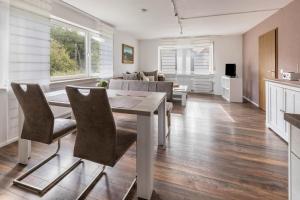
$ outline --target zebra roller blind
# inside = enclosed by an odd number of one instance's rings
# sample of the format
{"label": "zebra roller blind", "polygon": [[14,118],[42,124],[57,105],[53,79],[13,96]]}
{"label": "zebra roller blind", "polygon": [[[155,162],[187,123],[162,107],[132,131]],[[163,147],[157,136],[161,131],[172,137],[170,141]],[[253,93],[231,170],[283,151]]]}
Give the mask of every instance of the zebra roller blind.
{"label": "zebra roller blind", "polygon": [[159,47],[159,55],[160,69],[163,73],[170,74],[213,74],[213,42],[207,43],[201,43],[185,45],[163,46]]}
{"label": "zebra roller blind", "polygon": [[175,74],[177,71],[177,49],[161,49],[160,52],[160,62],[161,70],[163,73],[170,74]]}

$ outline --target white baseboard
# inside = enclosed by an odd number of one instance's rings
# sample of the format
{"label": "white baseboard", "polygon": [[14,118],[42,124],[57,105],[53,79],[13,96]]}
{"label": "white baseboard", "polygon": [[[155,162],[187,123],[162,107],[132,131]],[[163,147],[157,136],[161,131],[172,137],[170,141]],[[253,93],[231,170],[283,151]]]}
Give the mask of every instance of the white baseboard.
{"label": "white baseboard", "polygon": [[15,137],[17,138],[13,138],[5,142],[0,143],[0,148],[10,144],[14,142],[18,141],[19,137]]}
{"label": "white baseboard", "polygon": [[244,96],[243,97],[243,98],[254,105],[254,106],[259,107],[259,105],[250,99]]}

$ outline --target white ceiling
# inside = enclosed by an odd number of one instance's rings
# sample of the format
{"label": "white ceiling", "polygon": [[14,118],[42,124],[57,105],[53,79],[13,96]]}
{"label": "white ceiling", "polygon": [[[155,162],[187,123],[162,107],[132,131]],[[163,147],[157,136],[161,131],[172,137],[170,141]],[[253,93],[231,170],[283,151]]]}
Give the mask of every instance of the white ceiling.
{"label": "white ceiling", "polygon": [[[276,10],[270,10],[281,8],[285,6],[293,0],[175,0],[178,13],[181,18],[191,18],[182,20],[183,31],[183,35],[180,35],[180,29],[175,16],[173,6],[171,0],[83,0],[62,0],[115,26],[117,30],[130,33],[138,39],[163,38],[166,37],[191,36],[218,35],[240,34],[245,32],[276,12]],[[247,13],[218,16],[214,16],[202,18],[193,18],[193,17],[212,15],[256,11],[259,10],[269,10],[269,11]],[[149,10],[146,12],[141,12],[142,7]]]}

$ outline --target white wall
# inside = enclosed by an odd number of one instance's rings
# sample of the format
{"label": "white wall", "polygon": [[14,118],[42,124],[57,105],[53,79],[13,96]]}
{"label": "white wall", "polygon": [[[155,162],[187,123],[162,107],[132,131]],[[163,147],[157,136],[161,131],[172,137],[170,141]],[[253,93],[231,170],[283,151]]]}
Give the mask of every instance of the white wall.
{"label": "white wall", "polygon": [[[217,96],[221,94],[221,86],[220,82],[221,80],[221,76],[225,74],[225,63],[237,63],[237,75],[242,78],[243,48],[243,42],[242,35],[234,35],[232,36],[219,36],[208,38],[214,42],[214,59],[215,77],[215,81],[214,92]],[[139,40],[139,53],[140,51],[139,60],[139,66],[140,66],[139,70],[147,71],[156,70],[158,69],[158,48],[160,43],[160,39],[154,39],[150,40]]]}
{"label": "white wall", "polygon": [[[125,33],[126,32],[115,31],[114,34],[114,76],[118,76],[123,74],[121,73],[129,72],[133,72],[138,71],[139,61],[138,56],[139,49],[138,44],[138,40],[129,34]],[[122,61],[122,44],[125,44],[134,47],[134,64],[123,64]]]}
{"label": "white wall", "polygon": [[221,93],[221,76],[225,74],[225,67],[226,63],[236,63],[237,65],[237,73],[238,77],[242,77],[243,61],[243,40],[242,35],[237,35],[239,36],[228,36],[216,37],[212,40],[214,40],[214,55],[215,77],[215,84],[214,91],[215,89],[215,94],[220,95]]}

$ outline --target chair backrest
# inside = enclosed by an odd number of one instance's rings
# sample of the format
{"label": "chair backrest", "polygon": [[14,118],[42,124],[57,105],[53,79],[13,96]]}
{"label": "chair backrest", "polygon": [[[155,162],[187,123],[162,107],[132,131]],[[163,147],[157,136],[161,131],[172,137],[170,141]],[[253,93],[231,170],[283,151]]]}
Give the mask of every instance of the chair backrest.
{"label": "chair backrest", "polygon": [[[27,84],[11,83],[11,86],[18,101],[23,111],[24,115],[24,123],[21,138],[39,142],[48,144],[52,143],[53,132],[54,122],[54,117],[52,112],[48,104],[43,92],[38,84]],[[26,88],[24,90],[22,86]]]}
{"label": "chair backrest", "polygon": [[[71,105],[75,118],[77,122],[77,135],[75,143],[74,152],[74,156],[85,159],[102,164],[110,166],[114,164],[116,156],[116,127],[114,119],[109,102],[106,90],[103,88],[82,88],[67,86],[66,89]],[[87,94],[84,94],[86,90]]]}

